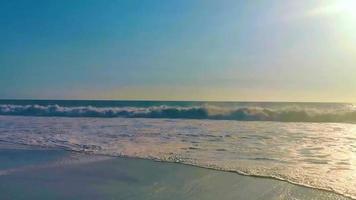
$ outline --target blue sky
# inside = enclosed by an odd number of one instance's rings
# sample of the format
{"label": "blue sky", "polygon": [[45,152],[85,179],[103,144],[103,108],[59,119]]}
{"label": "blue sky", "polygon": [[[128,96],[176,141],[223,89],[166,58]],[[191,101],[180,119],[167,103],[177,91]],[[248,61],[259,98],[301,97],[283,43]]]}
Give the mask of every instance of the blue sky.
{"label": "blue sky", "polygon": [[177,1],[137,0],[75,0],[0,0],[0,98],[81,99],[149,99],[176,100],[208,100],[299,101],[356,101],[356,96],[349,91],[356,91],[356,35],[356,18],[349,9],[356,5],[347,1],[308,1],[261,0],[251,1],[213,1],[181,0]]}

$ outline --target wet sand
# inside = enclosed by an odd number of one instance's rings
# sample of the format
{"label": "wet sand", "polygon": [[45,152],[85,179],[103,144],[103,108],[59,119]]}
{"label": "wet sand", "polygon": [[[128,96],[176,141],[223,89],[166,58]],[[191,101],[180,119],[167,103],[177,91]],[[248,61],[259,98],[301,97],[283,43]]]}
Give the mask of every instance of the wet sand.
{"label": "wet sand", "polygon": [[71,199],[76,200],[101,199],[146,200],[168,199],[172,200],[179,199],[225,200],[248,199],[252,200],[257,199],[265,200],[272,199],[348,199],[337,194],[295,185],[286,182],[265,178],[259,178],[239,175],[235,173],[219,171],[173,163],[158,162],[149,160],[126,158],[117,158],[76,153],[62,150],[55,150],[6,145],[1,144],[0,149],[0,200],[41,199]]}

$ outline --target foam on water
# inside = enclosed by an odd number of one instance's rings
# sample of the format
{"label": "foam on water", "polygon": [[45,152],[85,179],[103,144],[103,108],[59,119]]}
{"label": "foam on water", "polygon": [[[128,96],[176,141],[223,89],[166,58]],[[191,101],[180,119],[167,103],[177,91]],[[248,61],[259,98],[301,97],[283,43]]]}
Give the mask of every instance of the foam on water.
{"label": "foam on water", "polygon": [[77,151],[81,151],[107,155],[136,157],[183,163],[222,170],[233,171],[249,175],[278,178],[302,185],[333,191],[348,196],[356,198],[356,125],[341,123],[294,123],[272,122],[246,122],[227,120],[199,120],[128,118],[83,118],[0,116],[0,140],[9,142],[60,148]]}
{"label": "foam on water", "polygon": [[116,117],[133,118],[165,118],[200,119],[227,120],[250,121],[270,121],[293,122],[333,122],[356,123],[356,108],[351,104],[289,104],[285,105],[273,104],[231,104],[225,105],[208,103],[204,103],[197,104],[191,103],[184,106],[178,105],[170,105],[160,104],[152,106],[148,106],[140,107],[127,105],[123,106],[110,107],[106,106],[90,106],[92,105],[81,106],[50,104],[39,105],[37,104],[18,105],[14,104],[0,104],[0,115],[44,116],[80,117],[91,117],[112,118]]}

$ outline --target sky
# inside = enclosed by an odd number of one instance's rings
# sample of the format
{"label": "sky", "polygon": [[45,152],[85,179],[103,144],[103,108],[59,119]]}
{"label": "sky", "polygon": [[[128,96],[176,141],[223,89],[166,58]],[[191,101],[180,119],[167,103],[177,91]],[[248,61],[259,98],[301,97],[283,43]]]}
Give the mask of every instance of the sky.
{"label": "sky", "polygon": [[218,0],[75,0],[0,0],[0,99],[107,99],[172,100],[248,101],[356,102],[356,0],[350,0]]}

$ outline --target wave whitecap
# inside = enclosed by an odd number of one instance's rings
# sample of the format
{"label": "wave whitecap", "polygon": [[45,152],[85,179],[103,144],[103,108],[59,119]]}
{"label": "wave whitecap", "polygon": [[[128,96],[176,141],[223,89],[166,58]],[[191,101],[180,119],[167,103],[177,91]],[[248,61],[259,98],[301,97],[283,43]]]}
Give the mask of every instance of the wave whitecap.
{"label": "wave whitecap", "polygon": [[80,117],[96,117],[111,118],[115,117],[136,118],[170,118],[193,119],[235,120],[242,121],[270,121],[293,122],[333,122],[356,123],[356,110],[352,109],[334,110],[325,110],[298,108],[297,107],[273,109],[272,108],[254,107],[247,107],[231,108],[211,106],[194,106],[190,107],[168,106],[134,107],[96,107],[90,106],[68,107],[56,105],[16,105],[9,104],[5,105],[0,105],[0,115],[42,116]]}

